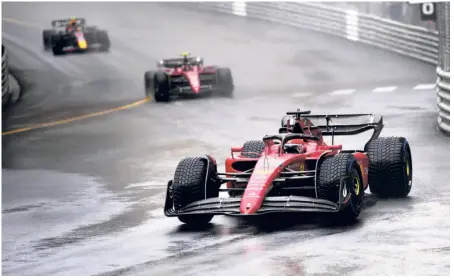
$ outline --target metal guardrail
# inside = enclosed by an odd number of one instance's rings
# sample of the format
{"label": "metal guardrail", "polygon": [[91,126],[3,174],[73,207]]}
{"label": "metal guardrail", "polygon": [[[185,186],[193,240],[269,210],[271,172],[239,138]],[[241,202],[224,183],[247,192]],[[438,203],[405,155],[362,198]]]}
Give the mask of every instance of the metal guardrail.
{"label": "metal guardrail", "polygon": [[438,117],[437,122],[440,129],[447,132],[450,132],[450,73],[444,71],[437,66],[437,75],[438,77],[436,85],[437,98],[438,110]]}
{"label": "metal guardrail", "polygon": [[360,13],[353,9],[344,9],[324,4],[303,2],[275,2],[202,2],[197,4],[199,8],[253,18],[308,29],[341,37],[350,40],[375,46],[407,56],[435,65],[438,61],[438,32],[419,26],[410,25],[368,14]]}
{"label": "metal guardrail", "polygon": [[2,44],[2,104],[3,104],[7,101],[10,89],[9,88],[9,72],[8,57],[6,49]]}
{"label": "metal guardrail", "polygon": [[449,42],[449,2],[443,4],[438,11],[438,30],[407,24],[368,13],[361,13],[350,4],[341,4],[337,5],[302,2],[242,2],[200,2],[196,4],[197,8],[263,20],[321,32],[341,37],[353,41],[363,43],[398,53],[402,55],[423,61],[438,67],[437,72],[438,77],[437,84],[438,106],[439,110],[438,125],[441,130],[449,132],[450,103]]}
{"label": "metal guardrail", "polygon": [[437,71],[437,102],[439,110],[438,118],[438,125],[439,129],[450,134],[450,2],[437,2],[437,27],[439,34],[439,55]]}

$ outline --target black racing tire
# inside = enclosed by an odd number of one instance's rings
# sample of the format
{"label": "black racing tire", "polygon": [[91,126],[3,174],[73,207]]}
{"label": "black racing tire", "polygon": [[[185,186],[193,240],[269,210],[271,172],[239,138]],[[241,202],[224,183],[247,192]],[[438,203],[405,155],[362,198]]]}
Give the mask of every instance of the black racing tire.
{"label": "black racing tire", "polygon": [[154,97],[157,103],[158,102],[169,102],[170,100],[170,95],[169,91],[170,89],[168,77],[166,73],[160,71],[155,73],[154,78]]}
{"label": "black racing tire", "polygon": [[[172,185],[173,189],[173,197],[174,207],[177,211],[194,202],[210,198],[219,197],[219,190],[221,185],[217,177],[217,164],[209,157],[187,157],[180,161],[176,169]],[[193,225],[201,225],[209,223],[214,216],[213,214],[195,214],[193,215],[182,215],[178,217],[181,222]]]}
{"label": "black racing tire", "polygon": [[216,71],[217,78],[217,82],[220,90],[221,95],[229,97],[233,97],[234,85],[233,79],[230,68],[218,68]]}
{"label": "black racing tire", "polygon": [[103,30],[99,30],[98,33],[98,39],[101,46],[99,50],[102,52],[107,52],[110,50],[111,46],[111,42],[108,34],[107,31]]}
{"label": "black racing tire", "polygon": [[241,156],[248,158],[259,158],[262,152],[264,151],[265,147],[265,143],[261,140],[250,140],[252,141],[248,141],[243,144],[243,148],[241,154]]}
{"label": "black racing tire", "polygon": [[412,186],[412,179],[413,175],[411,149],[407,140],[403,137],[381,137],[370,142],[366,149],[367,154],[369,158],[369,175],[368,173],[370,192],[381,198],[401,198],[405,197],[410,193]]}
{"label": "black racing tire", "polygon": [[53,30],[44,30],[43,33],[43,47],[46,51],[51,49],[52,47],[52,38]]}
{"label": "black racing tire", "polygon": [[144,82],[145,96],[148,97],[154,96],[155,90],[154,83],[155,77],[155,73],[157,72],[151,71],[146,71],[144,75]]}
{"label": "black racing tire", "polygon": [[62,36],[54,34],[52,37],[52,51],[54,56],[64,55],[63,47],[64,49],[64,40],[62,37]]}
{"label": "black racing tire", "polygon": [[364,202],[364,193],[365,189],[363,183],[360,170],[359,165],[353,155],[348,153],[340,153],[330,157],[324,158],[318,170],[318,177],[317,192],[318,198],[338,203],[341,198],[349,194],[352,195],[347,205],[342,206],[339,212],[334,215],[335,216],[333,221],[340,223],[351,223],[359,216]]}

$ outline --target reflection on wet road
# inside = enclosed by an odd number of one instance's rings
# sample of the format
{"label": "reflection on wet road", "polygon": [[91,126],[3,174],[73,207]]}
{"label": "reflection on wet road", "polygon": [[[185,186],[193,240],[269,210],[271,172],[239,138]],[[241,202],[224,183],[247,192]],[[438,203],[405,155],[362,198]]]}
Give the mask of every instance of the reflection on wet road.
{"label": "reflection on wet road", "polygon": [[[11,61],[30,82],[24,102],[13,111],[8,121],[8,130],[106,110],[143,99],[143,72],[154,67],[156,60],[187,50],[205,58],[205,63],[231,66],[237,87],[234,99],[214,98],[176,101],[168,104],[147,103],[134,108],[52,127],[3,136],[2,237],[4,275],[378,275],[447,275],[449,270],[449,153],[449,140],[436,131],[436,96],[432,90],[413,91],[414,84],[434,82],[433,67],[383,51],[310,32],[222,15],[200,13],[160,4],[109,4],[109,9],[101,8],[100,3],[5,3],[2,16],[30,22],[44,29],[56,15],[82,14],[93,24],[109,28],[113,46],[111,53],[54,57],[42,51],[41,29],[3,21],[3,43],[11,48]],[[397,135],[407,137],[412,147],[415,176],[411,196],[402,200],[379,200],[369,195],[367,206],[358,223],[349,227],[330,227],[298,217],[287,217],[280,223],[269,218],[274,227],[260,228],[230,217],[216,217],[209,228],[193,230],[183,226],[177,219],[163,217],[164,188],[181,157],[212,154],[221,165],[231,147],[276,131],[284,113],[297,108],[309,109],[316,113],[374,112],[384,116],[383,136]],[[369,135],[339,139],[335,142],[345,143],[345,148],[361,147]],[[372,92],[373,87],[398,86],[394,92]],[[351,94],[330,95],[334,90],[356,88]],[[162,25],[163,18],[171,21],[173,25]]]}

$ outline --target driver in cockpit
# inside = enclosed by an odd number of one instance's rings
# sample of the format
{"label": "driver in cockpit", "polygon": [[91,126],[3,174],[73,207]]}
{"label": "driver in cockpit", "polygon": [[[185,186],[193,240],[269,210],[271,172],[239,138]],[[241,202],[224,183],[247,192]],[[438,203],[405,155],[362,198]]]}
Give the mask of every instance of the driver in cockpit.
{"label": "driver in cockpit", "polygon": [[183,70],[191,70],[192,68],[189,61],[189,54],[188,52],[184,52],[181,54],[183,58]]}
{"label": "driver in cockpit", "polygon": [[79,27],[77,23],[77,19],[75,17],[71,17],[66,27],[66,32],[68,33],[72,33],[78,30],[79,28]]}

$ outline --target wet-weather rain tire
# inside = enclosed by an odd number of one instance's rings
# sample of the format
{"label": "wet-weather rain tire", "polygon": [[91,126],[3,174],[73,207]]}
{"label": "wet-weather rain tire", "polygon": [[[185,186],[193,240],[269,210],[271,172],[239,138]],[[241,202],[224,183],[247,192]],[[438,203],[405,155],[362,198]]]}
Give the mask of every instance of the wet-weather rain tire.
{"label": "wet-weather rain tire", "polygon": [[[174,207],[177,211],[194,202],[210,198],[219,197],[219,193],[220,183],[217,179],[217,164],[209,157],[188,157],[180,161],[176,169],[172,185],[173,191]],[[178,217],[181,222],[193,225],[202,225],[210,222],[214,215],[210,214],[197,214],[195,215],[183,215]]]}
{"label": "wet-weather rain tire", "polygon": [[369,158],[369,185],[371,193],[372,193],[382,198],[387,198],[391,197],[398,198],[406,197],[410,193],[412,186],[412,175],[413,177],[412,160],[410,146],[407,140],[402,137],[381,137],[371,141],[366,149],[367,154]]}
{"label": "wet-weather rain tire", "polygon": [[319,168],[317,191],[318,198],[328,200],[336,203],[343,199],[350,194],[351,196],[349,200],[346,204],[342,204],[341,210],[333,216],[336,222],[345,223],[353,222],[360,214],[364,200],[364,188],[358,163],[352,154],[346,153],[340,153],[335,155],[335,156],[324,158]]}
{"label": "wet-weather rain tire", "polygon": [[261,154],[265,148],[265,143],[261,140],[252,140],[244,143],[242,153],[241,151],[241,156],[249,158],[259,158]]}
{"label": "wet-weather rain tire", "polygon": [[233,79],[230,68],[218,68],[216,72],[217,72],[217,76],[218,84],[220,88],[221,95],[229,97],[233,97],[234,85]]}

